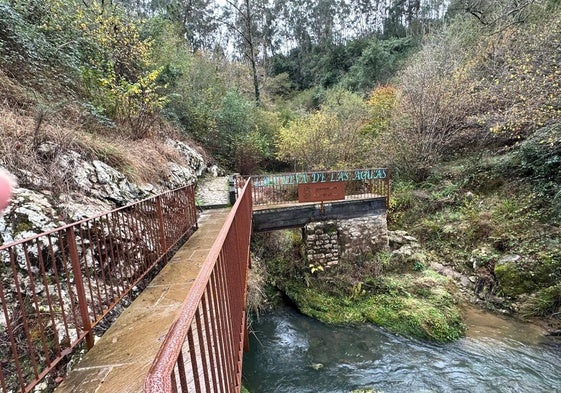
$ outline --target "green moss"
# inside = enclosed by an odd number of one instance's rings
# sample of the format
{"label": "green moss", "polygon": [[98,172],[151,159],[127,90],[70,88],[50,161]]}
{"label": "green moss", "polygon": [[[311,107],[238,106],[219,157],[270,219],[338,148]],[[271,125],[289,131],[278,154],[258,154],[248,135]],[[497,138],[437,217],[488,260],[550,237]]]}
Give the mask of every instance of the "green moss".
{"label": "green moss", "polygon": [[325,293],[315,288],[303,287],[293,282],[286,292],[296,304],[302,313],[329,324],[351,324],[369,322],[375,323],[397,334],[442,342],[452,341],[461,337],[465,331],[460,308],[447,279],[430,270],[417,274],[392,275],[381,278],[372,286],[368,292],[357,298],[343,297]]}
{"label": "green moss", "polygon": [[505,262],[495,265],[494,272],[504,295],[514,297],[522,294],[531,293],[543,288],[547,288],[557,283],[561,278],[561,261],[558,257],[553,258],[547,253],[539,253],[529,258],[514,262]]}
{"label": "green moss", "polygon": [[535,288],[535,284],[532,280],[528,280],[523,273],[519,271],[514,263],[504,263],[495,266],[494,271],[496,277],[501,287],[503,294],[507,296],[517,296],[531,291]]}
{"label": "green moss", "polygon": [[30,222],[26,220],[21,220],[23,221],[18,221],[15,226],[14,234],[17,234],[28,231],[31,231],[33,228]]}
{"label": "green moss", "polygon": [[326,224],[323,228],[324,233],[329,234],[333,234],[337,232],[337,225],[333,223],[334,224]]}

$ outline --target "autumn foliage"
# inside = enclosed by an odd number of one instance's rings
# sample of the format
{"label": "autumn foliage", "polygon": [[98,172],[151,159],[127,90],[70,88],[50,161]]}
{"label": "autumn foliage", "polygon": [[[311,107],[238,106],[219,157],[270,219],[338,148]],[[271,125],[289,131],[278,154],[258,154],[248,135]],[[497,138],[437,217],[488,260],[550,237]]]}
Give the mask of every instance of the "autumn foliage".
{"label": "autumn foliage", "polygon": [[427,39],[419,53],[413,56],[399,76],[396,110],[389,132],[382,135],[385,145],[389,147],[389,158],[402,173],[421,180],[438,161],[467,150],[475,150],[485,146],[501,146],[525,139],[541,127],[559,122],[561,113],[560,85],[561,81],[561,35],[561,14],[558,8],[551,9],[542,2],[535,2],[526,12],[525,22],[511,21],[498,27],[484,25],[470,15],[462,14],[440,32]]}

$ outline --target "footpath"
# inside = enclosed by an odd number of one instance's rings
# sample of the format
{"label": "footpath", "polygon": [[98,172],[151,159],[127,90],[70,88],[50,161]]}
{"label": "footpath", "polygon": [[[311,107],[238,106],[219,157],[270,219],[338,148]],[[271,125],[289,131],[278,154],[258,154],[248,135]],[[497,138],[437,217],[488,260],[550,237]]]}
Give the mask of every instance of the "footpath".
{"label": "footpath", "polygon": [[196,193],[196,197],[197,205],[202,208],[212,208],[225,207],[230,205],[229,196],[229,189],[228,176],[223,177],[208,177],[203,179],[197,184]]}
{"label": "footpath", "polygon": [[225,221],[230,209],[223,209],[204,210],[199,217],[199,228],[171,259],[158,275],[154,278],[148,286],[120,316],[67,376],[63,382],[55,389],[55,393],[142,393],[144,380],[165,336],[176,317],[215,240]]}

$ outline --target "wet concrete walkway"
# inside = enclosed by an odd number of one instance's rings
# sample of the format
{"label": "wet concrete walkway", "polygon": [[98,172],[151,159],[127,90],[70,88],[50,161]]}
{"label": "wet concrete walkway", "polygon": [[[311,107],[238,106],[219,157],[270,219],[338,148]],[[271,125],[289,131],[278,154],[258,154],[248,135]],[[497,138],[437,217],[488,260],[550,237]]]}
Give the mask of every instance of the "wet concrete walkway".
{"label": "wet concrete walkway", "polygon": [[229,209],[203,211],[199,219],[199,228],[148,286],[120,316],[95,345],[72,370],[54,393],[82,392],[87,393],[135,393],[142,392],[145,377],[168,330],[177,315],[182,304],[226,219]]}
{"label": "wet concrete walkway", "polygon": [[197,204],[203,208],[210,208],[225,207],[230,204],[229,197],[229,189],[228,176],[214,177],[209,176],[203,179],[197,184],[196,195]]}

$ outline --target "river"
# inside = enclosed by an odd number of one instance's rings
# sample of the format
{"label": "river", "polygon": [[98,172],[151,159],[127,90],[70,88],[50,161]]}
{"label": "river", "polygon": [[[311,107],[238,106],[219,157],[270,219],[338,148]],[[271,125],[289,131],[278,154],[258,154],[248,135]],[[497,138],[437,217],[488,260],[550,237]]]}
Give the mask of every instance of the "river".
{"label": "river", "polygon": [[349,392],[359,389],[371,389],[377,393],[507,392],[512,393],[561,392],[561,343],[559,339],[544,336],[542,330],[535,326],[500,317],[471,308],[467,309],[468,332],[467,337],[450,344],[437,344],[395,336],[376,326],[338,327],[328,326],[300,314],[286,305],[262,316],[252,324],[253,332],[250,336],[250,351],[244,356],[243,382],[251,393],[324,393]]}

